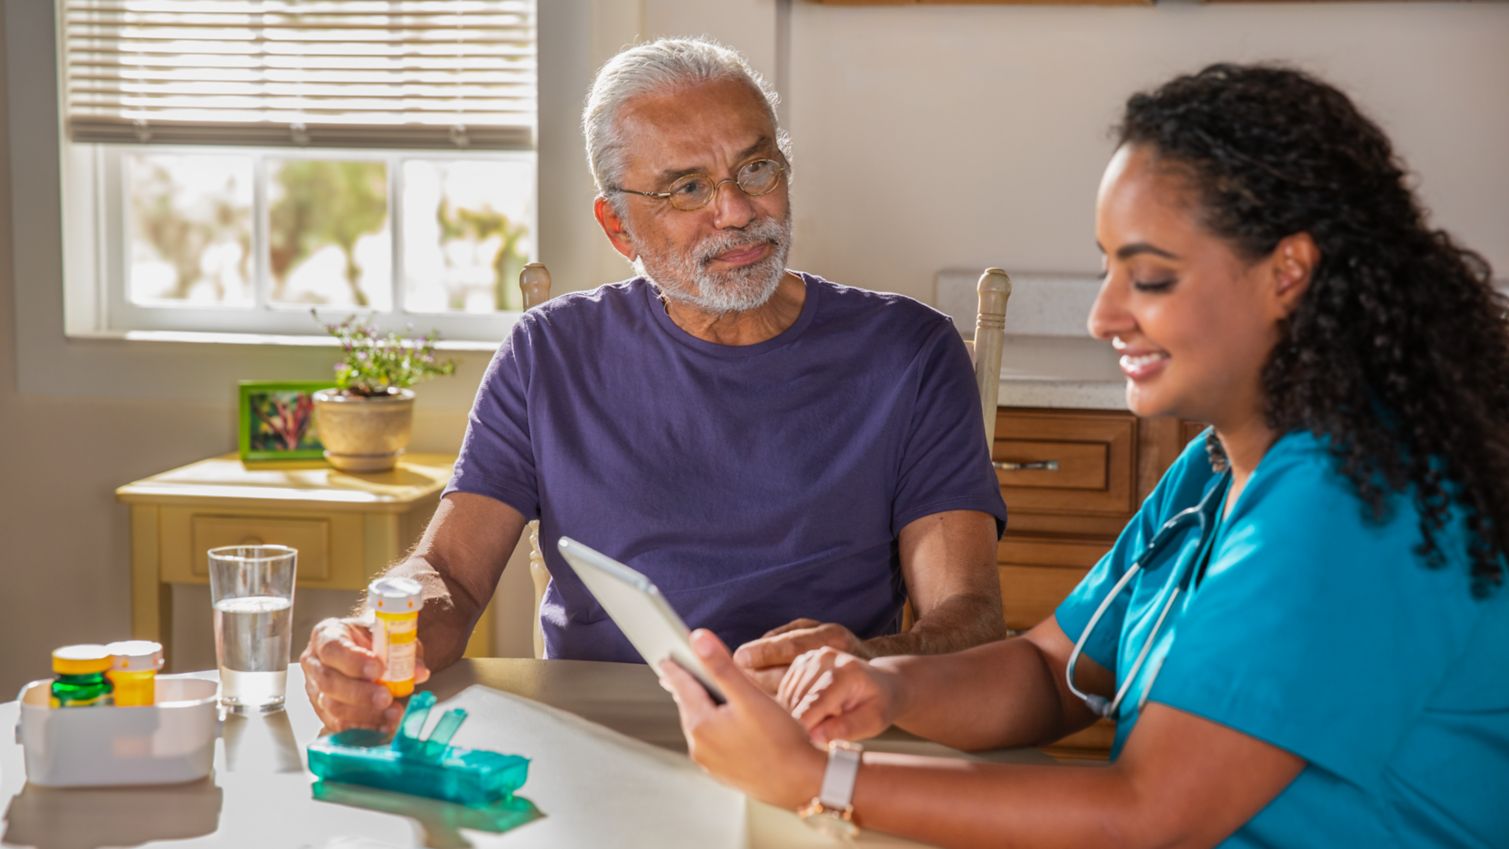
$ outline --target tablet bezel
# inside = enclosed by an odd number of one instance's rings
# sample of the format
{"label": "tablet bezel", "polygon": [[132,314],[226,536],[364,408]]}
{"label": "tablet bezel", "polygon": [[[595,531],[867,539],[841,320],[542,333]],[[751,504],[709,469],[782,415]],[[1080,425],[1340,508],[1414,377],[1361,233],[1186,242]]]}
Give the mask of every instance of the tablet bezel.
{"label": "tablet bezel", "polygon": [[726,700],[690,647],[688,628],[653,583],[641,573],[576,540],[562,535],[557,544],[558,552],[646,662],[653,667],[668,657],[695,677],[719,705]]}

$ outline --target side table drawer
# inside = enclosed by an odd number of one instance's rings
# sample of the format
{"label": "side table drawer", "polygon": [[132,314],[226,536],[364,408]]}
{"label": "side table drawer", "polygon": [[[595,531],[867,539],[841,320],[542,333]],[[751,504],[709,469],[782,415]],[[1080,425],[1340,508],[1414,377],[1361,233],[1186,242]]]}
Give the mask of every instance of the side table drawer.
{"label": "side table drawer", "polygon": [[160,578],[169,583],[208,583],[208,550],[219,546],[267,544],[287,545],[298,550],[297,579],[298,586],[348,587],[362,585],[365,577],[362,517],[335,512],[292,515],[285,512],[244,510],[221,512],[212,509],[163,507],[160,522],[161,545]]}
{"label": "side table drawer", "polygon": [[297,550],[297,578],[318,580],[329,578],[330,527],[327,519],[288,519],[227,515],[194,515],[191,522],[192,573],[202,578],[208,578],[208,550],[223,546],[243,546],[269,544],[286,545]]}

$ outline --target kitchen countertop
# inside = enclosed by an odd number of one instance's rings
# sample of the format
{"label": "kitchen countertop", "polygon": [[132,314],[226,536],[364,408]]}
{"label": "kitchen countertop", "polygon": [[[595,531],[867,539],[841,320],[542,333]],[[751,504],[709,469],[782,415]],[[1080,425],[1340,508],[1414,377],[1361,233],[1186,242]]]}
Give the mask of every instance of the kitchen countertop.
{"label": "kitchen countertop", "polygon": [[1040,379],[1021,379],[1003,378],[1000,383],[998,402],[1000,406],[1116,410],[1126,410],[1124,381],[1071,381]]}

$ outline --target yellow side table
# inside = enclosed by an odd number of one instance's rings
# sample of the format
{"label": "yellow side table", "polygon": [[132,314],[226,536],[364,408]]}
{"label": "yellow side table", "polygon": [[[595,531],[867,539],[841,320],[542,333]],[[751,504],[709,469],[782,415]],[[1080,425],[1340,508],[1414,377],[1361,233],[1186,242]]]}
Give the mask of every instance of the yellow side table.
{"label": "yellow side table", "polygon": [[[132,629],[134,638],[160,641],[171,632],[171,585],[208,583],[207,549],[225,545],[284,544],[298,549],[297,585],[301,587],[362,590],[376,573],[405,554],[422,533],[451,474],[454,458],[440,454],[408,454],[389,472],[358,474],[340,472],[320,461],[243,464],[236,454],[207,459],[130,483],[116,490],[117,499],[131,507]],[[466,657],[492,655],[492,609],[489,605],[468,643]]]}

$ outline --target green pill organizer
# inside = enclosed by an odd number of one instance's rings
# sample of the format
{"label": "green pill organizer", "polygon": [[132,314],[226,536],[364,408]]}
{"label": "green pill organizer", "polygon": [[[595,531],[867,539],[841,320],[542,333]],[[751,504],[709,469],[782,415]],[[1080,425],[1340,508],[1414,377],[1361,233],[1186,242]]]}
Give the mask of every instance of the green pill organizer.
{"label": "green pill organizer", "polygon": [[512,796],[527,780],[529,758],[451,746],[448,742],[467,717],[465,709],[453,708],[438,718],[428,737],[420,737],[436,697],[426,690],[412,695],[394,738],[388,743],[381,734],[367,730],[351,730],[314,741],[308,747],[309,769],[321,780],[368,786],[403,793],[430,797],[473,807],[487,806]]}

